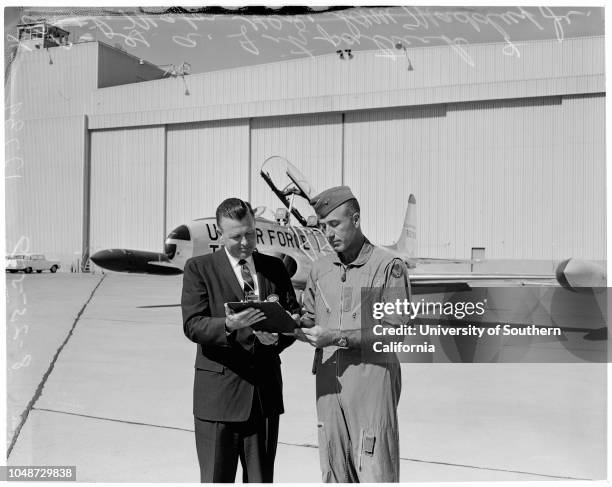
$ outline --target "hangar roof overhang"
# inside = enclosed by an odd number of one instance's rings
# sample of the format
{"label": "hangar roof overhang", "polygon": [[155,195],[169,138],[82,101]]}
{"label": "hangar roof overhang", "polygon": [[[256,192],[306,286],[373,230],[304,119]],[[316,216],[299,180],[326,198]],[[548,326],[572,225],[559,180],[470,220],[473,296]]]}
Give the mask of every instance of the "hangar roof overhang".
{"label": "hangar roof overhang", "polygon": [[[501,43],[423,47],[389,53],[378,51],[360,51],[350,60],[342,60],[335,54],[225,70],[101,89],[93,92],[88,116],[90,129],[196,122],[201,121],[370,109],[389,107],[463,102],[478,100],[570,95],[605,92],[604,65],[604,35],[566,39],[532,41],[515,44],[516,49],[510,50],[507,43]],[[407,55],[414,69],[408,70]]]}

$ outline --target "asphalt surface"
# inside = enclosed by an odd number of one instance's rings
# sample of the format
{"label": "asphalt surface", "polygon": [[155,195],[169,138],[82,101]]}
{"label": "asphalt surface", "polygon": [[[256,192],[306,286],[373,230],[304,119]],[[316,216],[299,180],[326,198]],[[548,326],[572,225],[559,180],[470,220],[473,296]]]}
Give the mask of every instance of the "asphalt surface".
{"label": "asphalt surface", "polygon": [[[159,277],[113,274],[59,274],[7,275],[7,397],[9,465],[77,465],[77,480],[84,482],[198,482],[198,471],[191,416],[194,345],[183,336],[179,308],[181,277]],[[606,364],[410,364],[402,364],[403,386],[399,410],[402,481],[490,481],[576,479],[605,479],[606,473]],[[313,349],[299,342],[282,353],[286,414],[282,416],[275,479],[280,482],[320,482],[317,442],[314,379],[310,373]]]}

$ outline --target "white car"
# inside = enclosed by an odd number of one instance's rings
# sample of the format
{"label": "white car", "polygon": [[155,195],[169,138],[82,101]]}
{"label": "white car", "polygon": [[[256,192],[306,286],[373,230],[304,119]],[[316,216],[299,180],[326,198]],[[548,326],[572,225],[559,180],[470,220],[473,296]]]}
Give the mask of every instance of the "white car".
{"label": "white car", "polygon": [[15,254],[6,256],[6,270],[12,273],[22,271],[26,273],[31,273],[35,271],[40,274],[43,270],[48,270],[52,273],[55,273],[60,267],[59,261],[47,260],[43,254]]}

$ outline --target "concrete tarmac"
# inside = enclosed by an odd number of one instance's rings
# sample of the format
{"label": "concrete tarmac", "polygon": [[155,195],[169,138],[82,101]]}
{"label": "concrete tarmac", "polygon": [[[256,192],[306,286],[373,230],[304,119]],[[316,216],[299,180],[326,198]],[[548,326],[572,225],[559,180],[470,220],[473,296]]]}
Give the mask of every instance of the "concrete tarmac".
{"label": "concrete tarmac", "polygon": [[[195,347],[182,333],[180,306],[181,278],[116,274],[98,275],[57,273],[36,275],[7,275],[8,443],[12,448],[8,461],[10,465],[77,465],[77,480],[84,482],[198,482],[198,471],[193,434],[192,388]],[[606,478],[606,364],[411,364],[402,364],[403,386],[399,409],[401,465],[401,481],[490,481]],[[279,482],[319,482],[320,476],[317,443],[314,378],[310,373],[313,348],[298,342],[282,354],[286,414],[282,416],[275,479]]]}

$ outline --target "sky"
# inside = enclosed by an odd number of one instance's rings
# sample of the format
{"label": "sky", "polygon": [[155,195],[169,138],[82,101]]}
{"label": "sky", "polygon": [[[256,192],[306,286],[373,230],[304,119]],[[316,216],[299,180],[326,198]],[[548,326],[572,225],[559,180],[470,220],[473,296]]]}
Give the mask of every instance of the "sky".
{"label": "sky", "polygon": [[433,7],[385,7],[372,7],[336,7],[330,11],[318,6],[313,10],[302,7],[292,7],[291,15],[284,15],[284,11],[273,8],[252,7],[230,10],[215,7],[202,11],[187,6],[188,11],[166,11],[163,7],[77,8],[52,7],[42,8],[16,7],[5,8],[5,53],[17,45],[17,23],[45,20],[70,32],[70,41],[75,42],[98,40],[122,49],[142,59],[164,67],[189,64],[191,74],[209,71],[332,53],[349,48],[355,56],[361,50],[375,50],[394,55],[408,53],[411,48],[450,44],[460,56],[462,44],[501,42],[505,44],[504,53],[511,56],[520,56],[520,43],[528,40],[553,39],[560,41],[571,37],[604,35],[604,9],[599,7]]}

